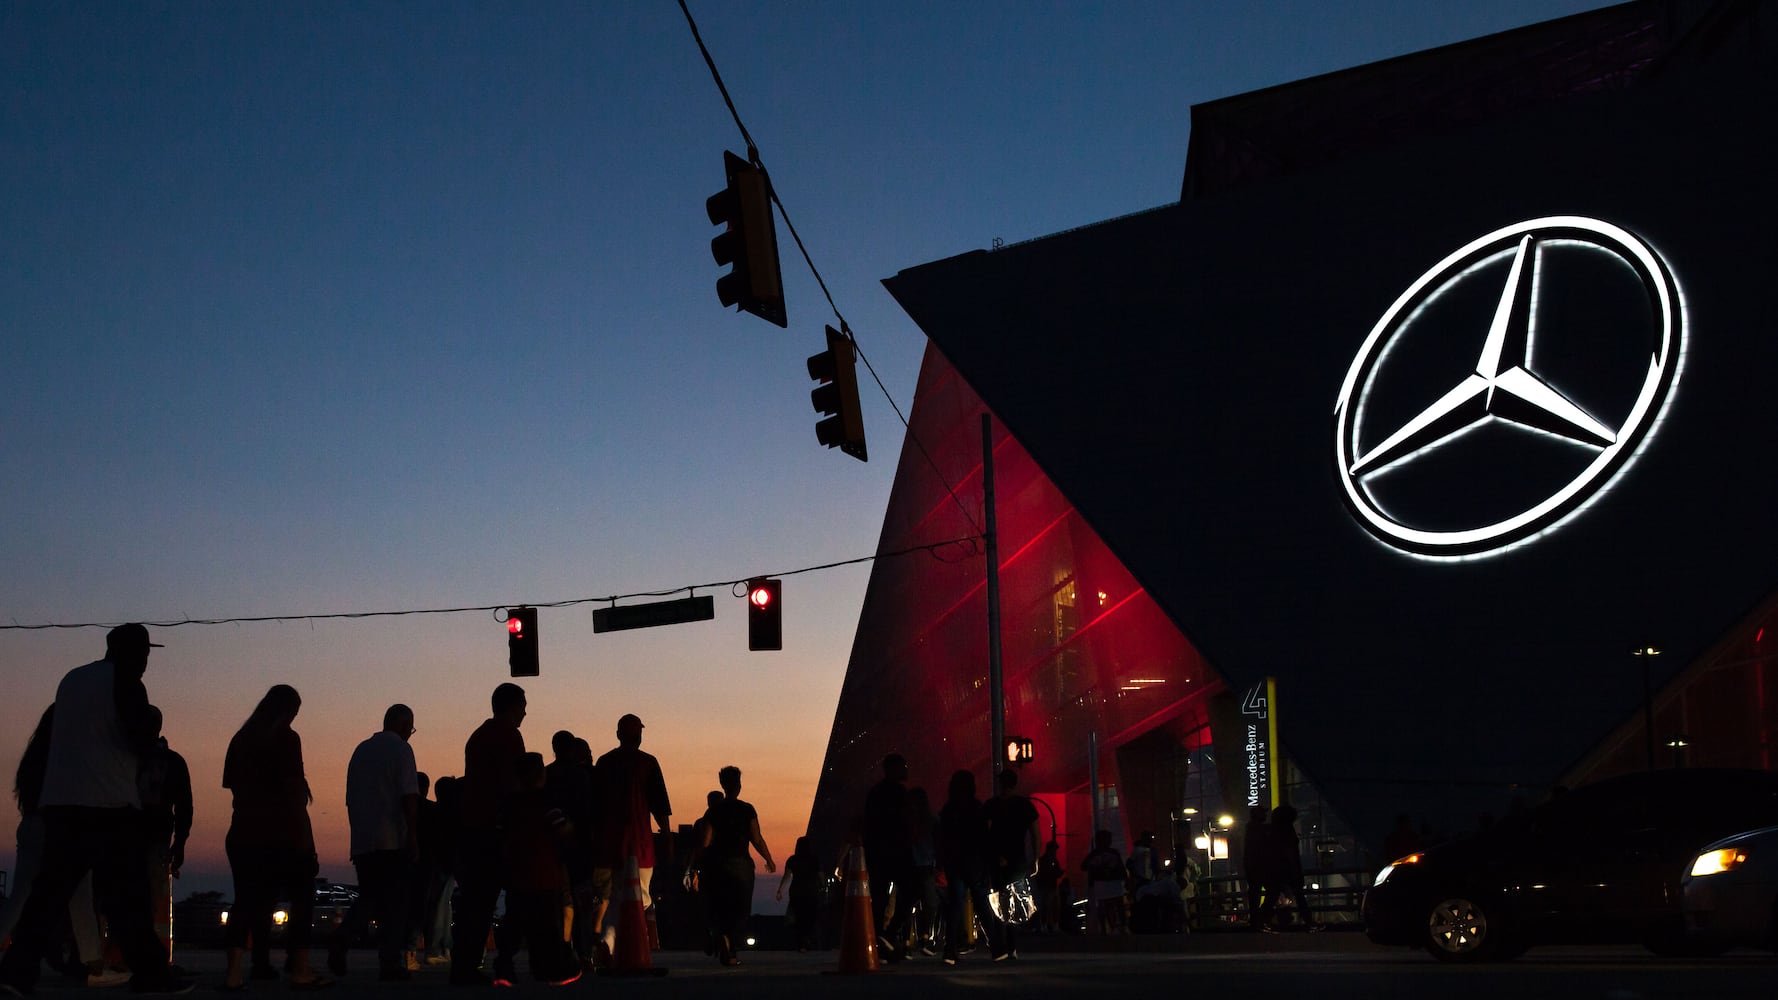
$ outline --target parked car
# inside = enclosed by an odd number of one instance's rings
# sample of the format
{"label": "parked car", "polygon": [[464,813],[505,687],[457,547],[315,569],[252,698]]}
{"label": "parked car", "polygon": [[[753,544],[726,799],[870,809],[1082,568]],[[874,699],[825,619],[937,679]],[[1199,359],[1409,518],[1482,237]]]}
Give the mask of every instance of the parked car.
{"label": "parked car", "polygon": [[222,892],[195,892],[173,905],[173,933],[176,946],[212,948],[224,945],[225,922],[223,916],[231,904],[222,899]]}
{"label": "parked car", "polygon": [[1681,903],[1680,880],[1704,846],[1734,832],[1778,823],[1778,773],[1752,770],[1687,769],[1645,772],[1609,779],[1554,796],[1541,806],[1513,816],[1476,835],[1395,860],[1381,870],[1361,903],[1365,930],[1374,943],[1420,947],[1444,961],[1469,962],[1512,957],[1535,945],[1563,943],[1639,943],[1660,954],[1689,954],[1712,946],[1687,934]]}
{"label": "parked car", "polygon": [[[311,944],[324,945],[337,927],[343,922],[358,893],[356,885],[337,883],[323,877],[314,879],[314,901]],[[274,943],[281,943],[284,939],[290,912],[289,901],[281,900],[275,906],[272,916],[271,939]],[[225,927],[232,916],[225,904],[220,914],[219,923]],[[368,932],[362,941],[353,941],[354,945],[365,943],[371,938]]]}
{"label": "parked car", "polygon": [[1709,946],[1778,949],[1778,825],[1741,833],[1709,844],[1698,853],[1682,879],[1683,908],[1689,932]]}

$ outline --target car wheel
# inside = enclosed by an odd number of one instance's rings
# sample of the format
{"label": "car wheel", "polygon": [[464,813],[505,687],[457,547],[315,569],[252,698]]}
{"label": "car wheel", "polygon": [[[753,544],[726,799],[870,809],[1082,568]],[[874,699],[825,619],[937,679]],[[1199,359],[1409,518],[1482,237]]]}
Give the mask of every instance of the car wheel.
{"label": "car wheel", "polygon": [[1489,960],[1502,954],[1502,929],[1488,908],[1470,897],[1450,896],[1436,900],[1428,910],[1426,950],[1439,960],[1450,962],[1475,962]]}

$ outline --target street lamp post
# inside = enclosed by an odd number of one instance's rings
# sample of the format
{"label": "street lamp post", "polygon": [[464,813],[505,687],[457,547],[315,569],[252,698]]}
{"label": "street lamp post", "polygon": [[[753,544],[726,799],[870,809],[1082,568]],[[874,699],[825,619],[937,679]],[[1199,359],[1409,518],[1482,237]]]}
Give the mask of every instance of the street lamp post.
{"label": "street lamp post", "polygon": [[1685,734],[1681,733],[1673,736],[1666,741],[1666,745],[1672,750],[1673,768],[1678,769],[1685,767],[1685,752],[1689,744],[1689,739]]}
{"label": "street lamp post", "polygon": [[1632,655],[1638,657],[1642,665],[1643,681],[1646,758],[1647,769],[1653,771],[1656,766],[1656,742],[1654,724],[1652,671],[1652,659],[1661,654],[1662,650],[1650,644],[1645,644],[1632,649]]}

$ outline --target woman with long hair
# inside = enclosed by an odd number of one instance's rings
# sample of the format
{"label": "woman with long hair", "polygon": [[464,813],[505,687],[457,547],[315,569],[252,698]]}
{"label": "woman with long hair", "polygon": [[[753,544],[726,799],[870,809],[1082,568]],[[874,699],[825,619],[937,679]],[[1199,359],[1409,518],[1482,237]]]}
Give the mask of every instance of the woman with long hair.
{"label": "woman with long hair", "polygon": [[12,882],[5,900],[0,903],[0,940],[8,936],[21,914],[41,859],[44,846],[44,825],[37,809],[47,762],[54,715],[53,702],[42,714],[27,742],[15,773],[13,794],[22,818],[17,829],[17,849]]}
{"label": "woman with long hair", "polygon": [[[946,965],[955,965],[972,928],[966,914],[967,903],[973,903],[974,911],[989,933],[992,945],[997,945],[998,924],[992,915],[989,902],[988,823],[982,802],[976,798],[976,783],[973,772],[958,769],[951,777],[945,802],[938,816],[937,858],[946,875],[949,896],[943,960]],[[1001,950],[996,946],[991,949],[997,956]]]}
{"label": "woman with long hair", "polygon": [[281,897],[289,902],[286,936],[288,985],[297,991],[330,987],[334,981],[312,970],[308,953],[312,927],[317,857],[307,807],[312,798],[304,771],[300,736],[291,728],[302,703],[296,689],[280,683],[268,691],[230,742],[224,762],[222,785],[233,792],[233,812],[225,843],[235,886],[235,903],[227,929],[227,966],[223,991],[244,991],[243,965],[250,928],[269,926],[272,908]]}
{"label": "woman with long hair", "polygon": [[790,898],[787,914],[796,930],[799,952],[805,952],[818,945],[817,932],[821,899],[826,875],[807,835],[796,839],[794,853],[786,861],[776,894],[778,900],[784,899],[786,881],[789,885]]}

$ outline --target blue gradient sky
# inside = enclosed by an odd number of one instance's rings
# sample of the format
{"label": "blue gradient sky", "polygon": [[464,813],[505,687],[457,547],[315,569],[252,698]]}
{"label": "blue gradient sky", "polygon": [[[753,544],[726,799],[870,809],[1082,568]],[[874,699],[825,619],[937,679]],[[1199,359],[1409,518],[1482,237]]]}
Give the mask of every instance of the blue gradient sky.
{"label": "blue gradient sky", "polygon": [[[0,15],[0,624],[142,621],[536,602],[667,589],[858,557],[874,550],[903,429],[865,374],[869,465],[816,445],[804,363],[833,314],[780,226],[790,330],[721,310],[703,200],[722,186],[722,149],[744,150],[676,3],[6,3]],[[691,8],[794,221],[890,396],[907,409],[925,340],[878,285],[900,268],[1160,205],[1178,198],[1192,104],[1599,6],[1596,2],[753,3],[701,1]],[[661,757],[680,823],[694,821],[721,765],[737,763],[779,861],[806,820],[869,568],[854,567],[786,579],[784,652],[747,653],[742,602],[719,590],[715,622],[594,636],[587,607],[545,612],[526,741],[544,751],[552,730],[569,727],[606,750],[618,715],[634,710],[648,723],[644,746]],[[185,890],[226,886],[220,759],[228,737],[271,683],[298,687],[323,870],[345,877],[344,758],[397,699],[416,708],[420,767],[436,775],[461,772],[461,747],[505,673],[505,633],[487,612],[442,616],[162,629],[147,684],[198,784],[199,818]],[[103,630],[0,631],[0,768],[9,780],[26,735],[64,670],[102,655]]]}

